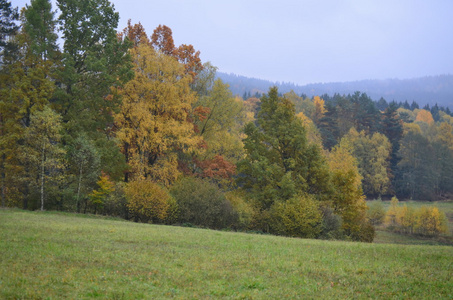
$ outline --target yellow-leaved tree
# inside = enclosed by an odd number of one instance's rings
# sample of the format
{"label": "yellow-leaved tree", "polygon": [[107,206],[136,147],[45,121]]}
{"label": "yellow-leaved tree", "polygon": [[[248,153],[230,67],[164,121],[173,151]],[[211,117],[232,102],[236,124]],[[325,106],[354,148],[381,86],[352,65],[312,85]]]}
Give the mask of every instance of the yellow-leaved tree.
{"label": "yellow-leaved tree", "polygon": [[93,190],[91,194],[89,196],[90,200],[90,204],[94,206],[94,213],[96,214],[99,209],[103,207],[104,204],[106,199],[109,195],[111,192],[115,191],[114,184],[110,179],[108,175],[103,172],[102,173],[98,181],[97,180],[98,189]]}
{"label": "yellow-leaved tree", "polygon": [[137,221],[157,223],[162,223],[171,213],[175,213],[174,209],[172,210],[176,205],[174,200],[166,189],[151,181],[147,180],[136,180],[128,183],[124,190],[127,201],[127,206],[132,217]]}
{"label": "yellow-leaved tree", "polygon": [[375,232],[373,227],[366,218],[366,208],[365,197],[362,191],[361,180],[362,178],[359,173],[356,160],[352,155],[347,145],[339,145],[333,148],[328,158],[329,167],[331,172],[333,188],[332,205],[336,214],[340,215],[343,221],[343,230],[351,239],[356,240],[371,242],[373,241]]}
{"label": "yellow-leaved tree", "polygon": [[315,106],[315,110],[312,116],[312,119],[315,124],[319,124],[319,121],[323,118],[325,113],[326,113],[325,102],[325,101],[318,96],[316,96],[313,98],[313,102]]}
{"label": "yellow-leaved tree", "polygon": [[171,57],[153,49],[148,43],[142,43],[130,50],[135,68],[135,77],[118,91],[123,100],[119,112],[115,116],[116,134],[129,167],[125,180],[147,178],[167,186],[171,184],[180,175],[177,166],[177,152],[194,151],[201,142],[201,136],[195,136],[193,123],[188,119],[192,104],[196,98],[189,85],[192,81],[192,77],[186,74],[184,66]]}
{"label": "yellow-leaved tree", "polygon": [[436,235],[448,233],[448,229],[445,214],[435,207],[422,206],[416,213],[415,220],[416,218],[415,224],[415,228],[416,232],[423,235],[432,236],[436,236]]}

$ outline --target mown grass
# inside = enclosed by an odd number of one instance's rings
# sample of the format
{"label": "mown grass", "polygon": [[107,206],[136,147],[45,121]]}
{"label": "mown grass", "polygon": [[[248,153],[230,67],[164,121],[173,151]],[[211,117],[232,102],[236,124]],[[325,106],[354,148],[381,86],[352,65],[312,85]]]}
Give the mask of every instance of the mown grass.
{"label": "mown grass", "polygon": [[433,246],[352,243],[348,242],[295,239],[263,235],[215,231],[202,229],[140,224],[124,221],[49,212],[43,213],[0,209],[0,298],[49,299],[69,298],[74,299],[102,298],[111,299],[208,299],[221,298],[232,299],[319,298],[323,299],[342,298],[370,298],[393,299],[408,298],[453,299],[453,247]]}

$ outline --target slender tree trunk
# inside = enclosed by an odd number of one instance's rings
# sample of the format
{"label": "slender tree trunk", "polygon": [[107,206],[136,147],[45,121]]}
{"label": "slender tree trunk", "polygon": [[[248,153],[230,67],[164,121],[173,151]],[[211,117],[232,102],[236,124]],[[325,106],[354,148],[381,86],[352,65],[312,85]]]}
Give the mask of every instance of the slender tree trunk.
{"label": "slender tree trunk", "polygon": [[82,164],[80,165],[79,178],[77,192],[77,196],[76,205],[77,213],[81,212],[80,211],[80,201],[79,203],[80,195],[81,185],[83,170],[82,168]]}
{"label": "slender tree trunk", "polygon": [[44,185],[45,167],[44,163],[45,159],[45,145],[43,142],[42,152],[41,169],[41,211],[45,210],[44,209]]}
{"label": "slender tree trunk", "polygon": [[1,176],[1,206],[4,207],[5,207],[6,203],[5,186],[5,180],[6,176],[5,171],[5,164],[6,156],[4,153],[2,156]]}

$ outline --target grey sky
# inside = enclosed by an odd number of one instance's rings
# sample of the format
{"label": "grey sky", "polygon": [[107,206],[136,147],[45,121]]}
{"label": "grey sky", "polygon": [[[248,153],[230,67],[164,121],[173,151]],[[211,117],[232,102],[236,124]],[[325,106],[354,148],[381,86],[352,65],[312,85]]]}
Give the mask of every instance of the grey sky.
{"label": "grey sky", "polygon": [[[453,74],[453,0],[379,0],[374,1],[358,0],[343,1],[291,0],[236,0],[220,1],[198,0],[164,0],[154,1],[132,0],[111,0],[121,17],[119,28],[124,28],[128,19],[135,23],[141,22],[149,35],[160,23],[172,28],[175,44],[191,44],[200,51],[203,62],[209,61],[223,72],[277,81],[293,82],[297,84],[368,79],[410,78],[428,75]],[[25,0],[12,0],[13,6],[24,6]]]}

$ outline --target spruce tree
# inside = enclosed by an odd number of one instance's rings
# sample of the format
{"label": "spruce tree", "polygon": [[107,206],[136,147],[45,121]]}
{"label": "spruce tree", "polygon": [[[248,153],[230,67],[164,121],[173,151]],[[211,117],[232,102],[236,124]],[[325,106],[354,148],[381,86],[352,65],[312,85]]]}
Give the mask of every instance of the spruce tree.
{"label": "spruce tree", "polygon": [[0,68],[3,68],[3,65],[8,63],[9,61],[13,60],[14,56],[17,51],[17,45],[13,38],[17,34],[19,27],[16,23],[19,17],[17,6],[16,8],[11,7],[11,2],[6,0],[0,0],[0,64]]}

